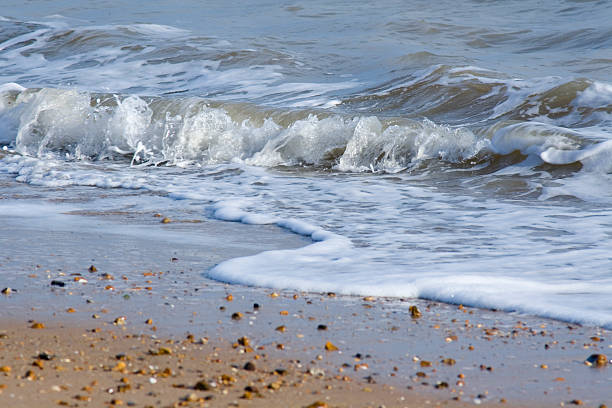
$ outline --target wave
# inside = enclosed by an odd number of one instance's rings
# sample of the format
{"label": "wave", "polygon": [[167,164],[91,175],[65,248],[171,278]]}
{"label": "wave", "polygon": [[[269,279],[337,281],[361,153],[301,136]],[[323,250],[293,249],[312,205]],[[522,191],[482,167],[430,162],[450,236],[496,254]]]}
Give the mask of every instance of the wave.
{"label": "wave", "polygon": [[540,121],[570,127],[582,127],[605,123],[612,124],[612,84],[584,79],[567,80],[556,77],[547,77],[528,80],[513,78],[498,72],[471,66],[434,65],[428,68],[395,78],[377,86],[366,89],[362,93],[343,100],[340,106],[349,110],[373,112],[388,115],[401,115],[413,117],[427,117],[433,120],[443,120],[447,123],[480,126],[487,125],[500,120]]}
{"label": "wave", "polygon": [[[130,95],[101,94],[49,88],[41,89],[25,89],[16,84],[5,84],[0,89],[0,143],[12,146],[21,155],[78,160],[129,160],[131,164],[162,165],[212,164],[238,162],[264,167],[287,166],[312,166],[341,171],[374,171],[394,172],[419,168],[430,162],[472,166],[517,152],[526,155],[537,155],[543,162],[559,165],[585,160],[594,154],[579,153],[605,149],[592,147],[605,141],[607,136],[596,130],[567,128],[535,121],[500,120],[490,126],[474,128],[440,125],[427,119],[417,120],[402,118],[334,114],[329,111],[272,109],[250,104],[213,101],[197,98],[147,98]],[[585,91],[577,98],[592,101],[591,108],[598,109],[599,99]]]}

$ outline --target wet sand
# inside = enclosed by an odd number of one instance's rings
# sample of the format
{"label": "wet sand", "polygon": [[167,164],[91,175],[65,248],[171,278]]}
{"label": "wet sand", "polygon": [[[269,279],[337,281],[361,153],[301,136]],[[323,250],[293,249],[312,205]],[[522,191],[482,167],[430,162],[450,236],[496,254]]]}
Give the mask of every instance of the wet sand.
{"label": "wet sand", "polygon": [[[268,227],[255,227],[174,217],[170,223],[162,224],[157,214],[104,213],[72,215],[66,228],[53,228],[56,220],[34,223],[16,217],[6,222],[0,236],[5,251],[0,263],[3,287],[12,287],[12,293],[0,295],[0,407],[62,406],[160,406],[289,406],[373,407],[472,406],[537,407],[581,405],[591,407],[610,406],[612,399],[612,367],[584,364],[592,354],[612,355],[609,331],[540,318],[411,299],[386,299],[289,292],[226,285],[206,279],[202,273],[207,266],[229,257],[272,248],[304,245],[302,238]],[[156,232],[145,237],[133,232],[141,229]],[[245,236],[265,237],[246,242]],[[192,236],[209,236],[193,242]]]}

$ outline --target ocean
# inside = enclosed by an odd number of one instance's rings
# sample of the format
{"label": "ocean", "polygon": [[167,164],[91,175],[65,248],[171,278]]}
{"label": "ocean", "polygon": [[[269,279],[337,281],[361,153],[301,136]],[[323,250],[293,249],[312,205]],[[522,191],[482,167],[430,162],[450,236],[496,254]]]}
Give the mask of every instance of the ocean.
{"label": "ocean", "polygon": [[60,211],[164,211],[178,216],[192,214],[230,222],[273,225],[308,238],[304,248],[269,251],[225,261],[208,270],[193,271],[192,281],[211,279],[228,283],[282,289],[405,298],[420,298],[535,315],[612,329],[612,9],[607,1],[588,0],[338,1],[167,2],[2,0],[0,18],[0,216],[55,207]]}

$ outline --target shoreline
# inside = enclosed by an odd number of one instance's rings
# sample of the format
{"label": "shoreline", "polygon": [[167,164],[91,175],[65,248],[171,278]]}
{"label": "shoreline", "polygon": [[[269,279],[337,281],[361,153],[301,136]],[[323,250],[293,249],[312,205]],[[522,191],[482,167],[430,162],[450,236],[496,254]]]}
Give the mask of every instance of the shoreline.
{"label": "shoreline", "polygon": [[[201,272],[220,260],[265,250],[304,245],[304,239],[270,226],[253,226],[202,219],[185,212],[170,213],[171,223],[161,223],[157,213],[135,213],[115,210],[69,213],[52,211],[36,218],[15,214],[5,220],[0,236],[6,254],[0,258],[1,286],[13,288],[12,293],[0,295],[0,367],[11,367],[0,373],[0,406],[110,406],[114,398],[127,406],[287,406],[306,407],[320,400],[331,407],[360,406],[410,407],[435,406],[459,407],[481,405],[512,407],[584,406],[607,407],[612,402],[612,365],[591,368],[584,363],[592,354],[612,355],[611,331],[531,316],[452,305],[418,299],[395,299],[281,291],[224,284],[206,279]],[[193,389],[200,379],[222,384],[224,374],[235,377],[236,381],[206,390]],[[116,370],[118,354],[134,355],[126,367]],[[38,362],[42,352],[59,356],[55,360]],[[172,354],[154,354],[169,343]],[[31,329],[35,321],[44,324],[44,329]],[[253,371],[244,368],[249,361],[258,367]],[[276,381],[281,381],[280,389],[267,388]],[[249,346],[236,343],[246,336]],[[248,390],[252,398],[241,398]],[[285,374],[274,373],[280,366]],[[115,393],[119,385],[124,392]]]}

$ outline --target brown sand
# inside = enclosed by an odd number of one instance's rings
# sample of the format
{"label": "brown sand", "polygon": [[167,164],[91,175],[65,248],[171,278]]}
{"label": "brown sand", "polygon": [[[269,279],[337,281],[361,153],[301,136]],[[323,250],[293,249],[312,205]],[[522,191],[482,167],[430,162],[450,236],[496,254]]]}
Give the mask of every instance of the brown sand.
{"label": "brown sand", "polygon": [[[509,315],[419,301],[421,317],[415,317],[406,309],[402,315],[385,300],[360,299],[358,304],[330,295],[266,295],[260,292],[259,298],[234,295],[215,299],[219,310],[212,311],[220,320],[208,329],[194,322],[192,334],[180,336],[156,336],[159,330],[153,320],[124,318],[106,309],[105,317],[87,322],[70,309],[46,321],[3,321],[0,333],[0,407],[97,406],[171,407],[180,406],[228,407],[233,406],[304,407],[319,402],[331,407],[409,407],[440,406],[459,407],[477,405],[516,407],[579,405],[598,407],[608,405],[612,395],[609,367],[589,367],[583,362],[591,353],[604,353],[609,343],[602,336],[610,333],[548,321],[534,327],[516,319],[512,330],[477,323],[491,321],[487,313],[495,315],[499,324]],[[389,326],[384,317],[396,314],[394,321],[406,327]],[[340,309],[348,309],[351,322],[337,323],[346,315]],[[246,304],[259,300],[257,313]],[[257,327],[248,323],[256,315]],[[236,333],[231,337],[223,337],[224,333]]]}
{"label": "brown sand", "polygon": [[[244,225],[211,222],[162,224],[150,214],[135,214],[136,222],[120,214],[103,214],[106,218],[117,216],[119,224],[167,235],[175,241],[156,240],[102,228],[72,228],[64,230],[20,220],[5,220],[0,236],[5,254],[0,260],[0,276],[16,291],[0,296],[0,407],[209,406],[307,407],[318,401],[334,407],[381,407],[466,406],[543,407],[580,405],[590,407],[612,406],[612,365],[590,366],[584,363],[592,354],[612,355],[611,332],[595,327],[584,327],[552,320],[409,299],[380,299],[288,292],[225,285],[205,279],[201,272],[222,259],[285,245],[289,247],[303,245],[303,239],[280,237],[278,231],[259,227],[255,234],[243,234]],[[193,243],[194,237],[208,234],[210,239]],[[237,343],[241,337],[249,338],[248,347]],[[247,236],[257,237],[257,241],[245,242]],[[44,328],[31,328],[38,321]],[[93,261],[97,270],[88,270]]]}

